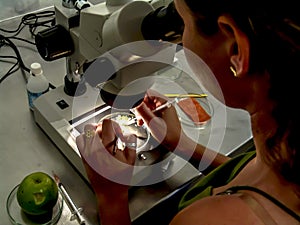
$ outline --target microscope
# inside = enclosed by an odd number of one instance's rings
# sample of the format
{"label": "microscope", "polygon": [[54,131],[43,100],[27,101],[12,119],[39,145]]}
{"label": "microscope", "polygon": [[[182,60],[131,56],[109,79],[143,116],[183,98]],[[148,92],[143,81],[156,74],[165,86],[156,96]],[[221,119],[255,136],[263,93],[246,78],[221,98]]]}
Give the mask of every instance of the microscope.
{"label": "microscope", "polygon": [[[165,63],[170,64],[174,58],[174,52],[170,48],[168,42],[172,42],[179,41],[182,27],[181,20],[175,10],[173,2],[169,0],[145,0],[141,1],[119,0],[108,0],[102,4],[93,5],[84,0],[63,0],[62,5],[55,7],[56,25],[37,34],[36,39],[37,49],[44,60],[48,61],[52,61],[66,56],[66,66],[67,72],[64,81],[66,95],[75,96],[80,95],[84,93],[86,88],[82,79],[85,69],[96,59],[100,57],[102,65],[98,65],[100,69],[104,69],[107,74],[85,74],[84,78],[91,86],[96,86],[104,82],[108,79],[113,81],[115,87],[121,89],[126,86],[129,82],[139,77],[146,76],[156,71],[165,66],[158,63],[159,57],[168,58]],[[137,75],[133,74],[131,69],[130,74],[125,74],[131,65]],[[150,63],[154,58],[158,58],[155,63]],[[141,60],[143,61],[140,69],[138,65]],[[119,68],[124,68],[120,72]],[[112,75],[109,77],[104,75]]]}
{"label": "microscope", "polygon": [[[53,61],[65,57],[66,69],[66,74],[64,74],[64,84],[39,97],[34,103],[34,120],[82,175],[87,178],[81,159],[80,154],[75,143],[75,138],[82,132],[85,123],[94,123],[113,110],[128,110],[132,108],[142,100],[146,91],[154,82],[153,78],[157,71],[163,70],[173,64],[175,54],[180,43],[183,24],[180,17],[177,13],[172,0],[110,0],[94,5],[86,0],[62,0],[62,5],[55,5],[56,25],[41,31],[36,36],[36,43],[38,51],[42,58],[47,61]],[[152,171],[145,168],[167,157],[163,150],[156,150],[150,145],[151,151],[146,151],[138,155],[137,164],[142,168],[135,172],[133,184],[140,183]],[[166,161],[164,166],[170,164],[171,159]]]}

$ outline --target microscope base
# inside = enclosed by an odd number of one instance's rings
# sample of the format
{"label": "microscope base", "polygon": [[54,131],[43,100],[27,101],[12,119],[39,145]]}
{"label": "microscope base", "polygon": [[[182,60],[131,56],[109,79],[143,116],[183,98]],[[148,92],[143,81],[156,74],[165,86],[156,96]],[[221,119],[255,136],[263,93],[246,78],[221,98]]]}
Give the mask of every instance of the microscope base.
{"label": "microscope base", "polygon": [[[99,97],[99,91],[87,86],[87,91],[84,95],[74,97],[66,95],[64,91],[64,87],[61,86],[48,92],[36,99],[34,103],[34,117],[35,121],[38,125],[54,143],[61,152],[70,162],[87,181],[88,181],[79,151],[78,150],[74,139],[81,133],[85,123],[94,122],[98,121],[102,117],[110,113],[111,107],[105,104]],[[153,173],[162,172],[163,176],[167,175],[166,171],[172,166],[172,170],[185,164],[182,159],[174,155],[158,149],[150,149],[153,147],[149,147],[150,151],[146,151],[138,154],[136,165],[133,176],[132,185],[137,185]],[[159,161],[161,161],[159,168],[160,171],[157,171],[157,167],[153,168],[149,166]],[[193,176],[198,173],[198,171],[190,174]],[[90,102],[94,102],[91,104],[87,104]],[[80,107],[76,107],[79,103]]]}

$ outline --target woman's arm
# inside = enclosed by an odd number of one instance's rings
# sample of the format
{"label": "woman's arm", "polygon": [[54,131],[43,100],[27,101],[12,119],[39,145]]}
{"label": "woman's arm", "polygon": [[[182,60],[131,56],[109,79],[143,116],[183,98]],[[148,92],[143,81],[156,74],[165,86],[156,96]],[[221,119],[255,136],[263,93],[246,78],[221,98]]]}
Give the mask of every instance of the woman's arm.
{"label": "woman's arm", "polygon": [[197,143],[190,138],[184,134],[183,134],[177,147],[176,152],[177,155],[185,159],[191,163],[191,164],[197,168],[199,167],[199,163],[202,162],[207,165],[208,171],[221,165],[226,162],[231,158],[213,150],[209,149],[202,145],[198,143]]}
{"label": "woman's arm", "polygon": [[183,131],[175,109],[173,106],[162,111],[160,111],[154,114],[152,110],[163,104],[167,101],[166,97],[152,90],[149,90],[146,95],[143,102],[137,107],[135,109],[136,115],[142,119],[139,120],[140,124],[145,123],[149,128],[153,137],[160,143],[169,150],[180,156],[188,161],[190,161],[194,166],[198,168],[200,161],[204,162],[212,168],[214,168],[222,164],[230,158],[213,150],[209,149],[202,145],[197,143],[187,136]]}

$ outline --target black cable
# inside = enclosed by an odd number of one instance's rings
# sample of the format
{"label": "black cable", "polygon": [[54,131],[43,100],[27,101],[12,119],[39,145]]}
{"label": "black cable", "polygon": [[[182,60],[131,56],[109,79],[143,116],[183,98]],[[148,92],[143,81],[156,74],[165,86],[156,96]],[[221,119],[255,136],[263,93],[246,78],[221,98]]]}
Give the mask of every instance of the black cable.
{"label": "black cable", "polygon": [[33,37],[35,36],[35,32],[38,27],[49,27],[55,24],[55,12],[51,10],[47,10],[49,11],[44,11],[36,13],[31,13],[24,15],[21,19],[21,21],[18,26],[15,30],[9,30],[1,28],[0,27],[0,31],[13,34],[13,35],[9,37],[14,37],[18,35],[24,28],[24,27],[28,26],[30,32]]}
{"label": "black cable", "polygon": [[20,31],[18,30],[20,30],[23,23],[21,22],[20,22],[17,28],[18,29],[12,30],[8,30],[1,28],[0,27],[0,31],[8,33],[15,33]]}
{"label": "black cable", "polygon": [[[17,68],[15,68],[18,64],[18,58],[15,56],[2,56],[2,54],[0,57],[0,61],[5,62],[14,63],[14,64],[3,77],[0,78],[0,83],[1,83],[8,77],[19,69],[19,65]],[[12,59],[16,60],[16,62],[12,62],[7,60],[2,60],[5,59]]]}
{"label": "black cable", "polygon": [[[5,59],[16,59],[16,62],[14,64],[3,77],[0,78],[0,83],[1,83],[12,74],[17,71],[20,67],[20,61],[23,62],[21,58],[20,54],[17,49],[15,45],[10,41],[2,35],[0,35],[0,40],[2,45],[0,46],[4,46],[5,45],[11,47],[15,52],[16,56],[0,56],[0,58]],[[19,67],[16,67],[17,66]]]}
{"label": "black cable", "polygon": [[[22,19],[21,23],[22,23],[29,26],[29,28],[30,32],[34,38],[35,34],[35,30],[38,29],[36,28],[41,26],[48,27],[50,26],[46,24],[54,25],[55,21],[54,15],[55,17],[55,12],[53,11],[42,11],[42,12],[26,14],[26,15],[22,17]],[[46,18],[51,18],[49,19],[44,19]],[[41,20],[42,18],[42,21],[38,21]]]}
{"label": "black cable", "polygon": [[[19,51],[16,46],[11,40],[11,39],[15,39],[21,41],[23,41],[30,44],[35,45],[35,42],[32,42],[28,40],[22,38],[16,37],[26,26],[28,26],[30,32],[33,37],[35,36],[35,33],[38,27],[49,27],[54,25],[55,23],[55,12],[50,10],[46,11],[42,11],[37,13],[30,13],[23,16],[18,26],[15,30],[8,30],[1,28],[0,27],[0,31],[13,34],[12,36],[6,37],[4,35],[0,34],[0,48],[5,45],[6,45],[12,48],[16,55],[17,56],[13,59],[17,59],[17,61],[9,70],[0,80],[0,83],[13,73],[17,71],[17,70],[21,68],[23,70],[29,73],[30,69],[26,67],[23,61]],[[49,86],[51,89],[55,89],[54,85],[50,83]],[[12,58],[14,57],[8,56],[3,56],[0,58]]]}
{"label": "black cable", "polygon": [[[14,37],[18,35],[19,33],[20,35],[20,32],[27,26],[25,25],[24,25],[20,27],[15,34],[11,36],[12,37]],[[10,37],[9,37],[9,38],[10,38]]]}
{"label": "black cable", "polygon": [[[12,74],[18,70],[19,69],[19,65],[18,67],[19,62],[17,61],[9,70],[4,76],[0,78],[0,84],[7,78]],[[17,68],[14,67],[18,66]]]}
{"label": "black cable", "polygon": [[11,47],[15,53],[18,59],[19,64],[21,69],[26,70],[24,71],[30,72],[30,69],[26,67],[19,52],[19,51],[13,42],[8,38],[0,34],[0,40],[3,40],[7,42],[7,45]]}
{"label": "black cable", "polygon": [[[10,69],[0,80],[1,81],[0,83],[4,80],[10,75],[15,72],[20,68],[24,70],[29,73],[30,73],[30,69],[26,67],[23,61],[19,51],[18,50],[15,44],[8,38],[0,34],[0,44],[1,42],[3,46],[5,44],[13,49],[16,55],[15,59],[16,58],[18,60]],[[54,89],[56,88],[53,84],[49,83],[49,87],[52,89]],[[15,57],[7,56],[2,56],[2,58],[13,58]],[[19,67],[15,69],[14,69],[18,64],[19,66]]]}
{"label": "black cable", "polygon": [[10,39],[14,39],[22,41],[30,44],[35,45],[35,42],[32,42],[22,38],[16,37],[7,37]]}
{"label": "black cable", "polygon": [[[19,59],[15,56],[4,56],[0,55],[0,58],[7,59],[14,59],[18,60]],[[5,60],[0,60],[0,61],[4,61]]]}

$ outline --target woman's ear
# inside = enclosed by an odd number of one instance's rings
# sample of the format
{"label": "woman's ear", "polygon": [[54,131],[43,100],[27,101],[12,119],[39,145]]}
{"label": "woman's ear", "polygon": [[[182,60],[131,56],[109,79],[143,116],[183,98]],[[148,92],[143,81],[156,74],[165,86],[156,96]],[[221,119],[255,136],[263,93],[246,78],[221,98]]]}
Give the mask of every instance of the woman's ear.
{"label": "woman's ear", "polygon": [[249,40],[246,34],[239,29],[235,22],[230,16],[226,15],[221,15],[218,19],[219,29],[229,38],[233,40],[229,42],[228,42],[230,46],[229,47],[229,53],[231,66],[231,70],[235,71],[235,76],[240,77],[241,77],[248,73],[249,69],[250,51],[250,45]]}

